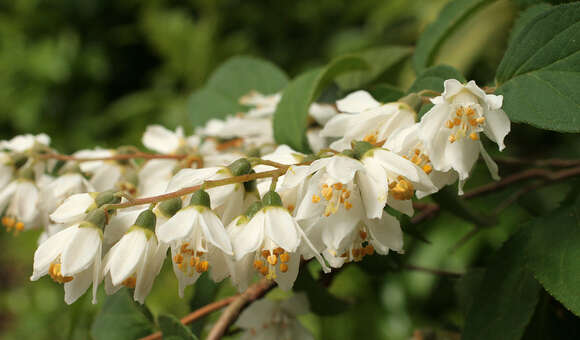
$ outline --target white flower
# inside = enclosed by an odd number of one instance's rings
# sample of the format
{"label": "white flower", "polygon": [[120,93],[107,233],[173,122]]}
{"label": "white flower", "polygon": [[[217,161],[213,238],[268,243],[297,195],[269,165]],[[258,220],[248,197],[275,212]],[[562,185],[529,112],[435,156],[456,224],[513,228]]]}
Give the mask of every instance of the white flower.
{"label": "white flower", "polygon": [[232,240],[236,261],[240,261],[248,254],[252,254],[254,261],[253,265],[255,269],[268,279],[276,281],[279,287],[284,290],[291,289],[298,274],[301,256],[310,257],[314,254],[327,273],[329,270],[316,249],[308,239],[301,228],[287,210],[283,207],[279,195],[274,192],[269,192],[263,199],[264,207],[257,212],[246,225],[242,226],[238,232],[234,235]]}
{"label": "white flower", "polygon": [[350,148],[351,142],[356,141],[366,141],[371,143],[375,143],[387,140],[394,130],[399,128],[409,126],[415,123],[416,113],[403,103],[394,103],[382,104],[373,99],[371,95],[365,91],[358,91],[350,94],[342,100],[337,101],[338,110],[345,113],[339,114],[328,121],[321,132],[321,136],[330,137],[340,137],[337,141],[331,143],[330,147],[341,151]]}
{"label": "white flower", "polygon": [[14,168],[11,163],[12,161],[10,157],[7,153],[1,152],[0,153],[0,188],[4,188],[12,179],[14,175]]}
{"label": "white flower", "polygon": [[117,203],[121,200],[115,195],[113,191],[106,191],[99,193],[98,192],[75,194],[70,196],[63,201],[50,216],[51,220],[57,223],[73,223],[82,221],[90,211],[104,204],[113,203]]}
{"label": "white flower", "polygon": [[[251,169],[250,163],[245,159],[241,159],[234,162],[227,167],[217,167],[197,169],[182,169],[174,176],[167,188],[166,192],[172,192],[184,188],[202,184],[206,180],[218,180],[249,173]],[[244,183],[235,183],[207,189],[211,199],[211,205],[216,212],[225,224],[229,224],[234,218],[242,213],[244,209],[245,195]]]}
{"label": "white flower", "polygon": [[243,144],[249,147],[259,146],[263,144],[274,142],[273,135],[272,122],[270,118],[259,118],[240,116],[229,116],[224,120],[211,119],[207,124],[205,128],[197,130],[199,134],[226,139],[242,138]]}
{"label": "white flower", "polygon": [[[369,149],[361,156],[361,160],[368,174],[366,177],[361,177],[361,187],[364,191],[375,190],[378,194],[378,200],[369,200],[367,201],[376,204],[375,210],[385,203],[393,208],[410,216],[414,215],[411,200],[416,190],[428,194],[438,191],[424,170],[411,161],[385,149],[379,148],[373,148],[368,144]],[[368,215],[369,218],[377,218],[381,215]],[[366,142],[356,142],[361,144]]]}
{"label": "white flower", "polygon": [[246,116],[254,118],[271,116],[275,111],[278,104],[281,98],[281,94],[277,93],[272,95],[264,95],[256,91],[252,91],[242,97],[241,97],[239,101],[242,105],[255,107],[246,113]]}
{"label": "white flower", "polygon": [[47,146],[50,144],[50,137],[45,134],[41,134],[35,135],[28,134],[24,135],[19,135],[15,137],[8,141],[4,141],[0,142],[0,149],[6,149],[13,152],[23,152],[28,150],[32,148],[36,145],[40,145]]}
{"label": "white flower", "polygon": [[14,180],[0,191],[0,211],[5,211],[4,215],[2,219],[2,224],[10,231],[14,228],[16,232],[26,229],[34,228],[38,213],[39,190],[31,178],[33,176],[31,171],[25,171],[26,174],[19,176],[22,177]]}
{"label": "white flower", "polygon": [[[332,267],[340,268],[344,263],[362,260],[365,255],[372,255],[375,251],[382,255],[388,254],[389,250],[394,250],[398,252],[402,252],[403,242],[403,236],[399,221],[394,217],[384,212],[382,217],[378,219],[364,219],[358,224],[356,228],[351,229],[349,233],[343,236],[341,240],[336,239],[336,243],[328,245],[323,254]],[[310,234],[314,241],[315,235]]]}
{"label": "white flower", "polygon": [[222,263],[221,252],[233,255],[231,244],[228,236],[221,221],[210,208],[210,199],[208,194],[202,189],[193,194],[190,205],[182,209],[166,222],[158,227],[156,233],[159,240],[171,246],[174,271],[179,281],[179,294],[182,298],[186,286],[194,283],[202,273],[214,266]]}
{"label": "white flower", "polygon": [[488,95],[476,85],[473,80],[464,85],[454,79],[449,79],[444,82],[445,90],[442,95],[433,99],[434,106],[421,119],[419,136],[424,145],[433,165],[434,169],[445,172],[451,169],[457,171],[460,181],[460,187],[468,177],[471,169],[481,153],[488,166],[493,178],[497,180],[497,167],[481,144],[479,133],[482,132],[498,145],[500,151],[505,148],[504,139],[510,130],[510,120],[501,108],[503,96]]}
{"label": "white flower", "polygon": [[[261,159],[275,162],[286,165],[291,165],[296,164],[302,162],[306,155],[303,154],[294,150],[290,147],[286,145],[279,145],[273,152],[265,155],[261,157]],[[268,192],[269,190],[271,179],[258,179],[258,191],[260,194],[262,196]],[[253,167],[257,173],[274,170],[277,168],[267,165],[260,164]],[[277,187],[278,189],[284,181],[284,174],[278,178]]]}
{"label": "white flower", "polygon": [[[122,176],[123,172],[123,167],[118,162],[110,160],[106,161],[100,160],[83,162],[78,165],[82,171],[91,175],[91,177],[89,181],[97,191],[103,191],[112,189]],[[82,150],[75,153],[74,156],[78,158],[101,158],[112,157],[115,153],[113,150],[99,149],[93,150]]]}
{"label": "white flower", "polygon": [[104,210],[98,209],[93,211],[84,222],[76,224],[53,235],[40,245],[36,251],[34,257],[33,274],[30,280],[35,281],[48,273],[55,282],[64,283],[65,295],[65,303],[70,304],[76,301],[93,283],[93,303],[96,303],[96,292],[101,279],[102,230],[106,219]]}
{"label": "white flower", "polygon": [[92,192],[96,190],[92,186],[80,173],[66,173],[52,180],[46,185],[42,186],[41,195],[44,211],[51,213],[67,198],[74,194]]}
{"label": "white flower", "polygon": [[255,302],[242,312],[235,325],[246,330],[240,339],[247,340],[269,340],[273,339],[282,340],[291,340],[295,339],[306,340],[314,340],[313,335],[297,320],[297,316],[309,313],[309,305],[307,297],[304,293],[297,293],[288,299],[281,301],[275,301],[264,299]]}
{"label": "white flower", "polygon": [[197,147],[196,139],[185,139],[182,127],[177,127],[175,132],[171,131],[160,125],[149,125],[147,128],[142,137],[142,142],[147,148],[162,154],[176,154],[180,152],[182,148],[190,148]]}
{"label": "white flower", "polygon": [[145,197],[159,195],[165,192],[165,190],[169,184],[173,176],[173,172],[178,163],[176,160],[166,159],[152,159],[145,163],[138,173],[138,197]]}
{"label": "white flower", "polygon": [[[437,189],[440,189],[444,186],[451,184],[457,180],[457,173],[452,170],[445,172],[434,170],[429,156],[422,142],[419,138],[419,132],[420,124],[418,123],[409,127],[400,129],[394,132],[383,147],[400,155],[409,160],[421,168],[429,177]],[[416,194],[419,199],[431,193],[417,190]]]}
{"label": "white flower", "polygon": [[153,230],[155,228],[156,220],[155,214],[150,210],[145,210],[140,212],[135,222],[122,237],[118,243],[110,249],[103,262],[103,275],[105,278],[105,287],[107,294],[113,294],[120,288],[124,286],[135,289],[134,294],[134,299],[142,304],[151,290],[154,280],[161,268],[167,251],[167,246],[159,244]]}

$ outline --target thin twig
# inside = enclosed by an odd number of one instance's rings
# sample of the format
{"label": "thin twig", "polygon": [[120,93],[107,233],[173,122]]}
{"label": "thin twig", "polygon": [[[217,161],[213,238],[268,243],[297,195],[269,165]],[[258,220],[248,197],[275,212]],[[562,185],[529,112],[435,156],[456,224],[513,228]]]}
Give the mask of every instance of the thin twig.
{"label": "thin twig", "polygon": [[[187,315],[181,319],[181,323],[185,325],[190,323],[208,314],[223,308],[231,303],[238,298],[239,294],[208,304],[198,309]],[[156,332],[140,339],[141,340],[157,340],[162,338],[162,332]]]}
{"label": "thin twig", "polygon": [[206,340],[219,340],[225,333],[231,324],[233,324],[243,309],[250,303],[264,296],[268,291],[274,287],[274,283],[270,280],[262,279],[262,280],[248,288],[244,293],[236,297],[236,299],[229,304],[228,308],[224,310],[217,321],[212,328]]}
{"label": "thin twig", "polygon": [[35,157],[42,159],[53,159],[65,161],[85,162],[94,161],[105,161],[126,160],[138,158],[145,159],[173,159],[180,160],[188,157],[188,155],[158,154],[152,154],[141,152],[135,152],[137,153],[125,154],[117,154],[112,156],[100,157],[77,157],[70,155],[54,154],[56,153],[40,154]]}
{"label": "thin twig", "polygon": [[434,203],[428,203],[414,202],[412,206],[416,209],[420,209],[421,211],[420,213],[416,215],[411,218],[411,223],[416,224],[422,222],[422,221],[432,217],[440,210],[440,206],[438,204]]}
{"label": "thin twig", "polygon": [[497,157],[493,159],[498,163],[506,164],[511,165],[527,165],[555,167],[571,167],[580,165],[580,160],[576,159],[558,159],[556,158],[539,160],[529,159],[523,159],[511,157]]}

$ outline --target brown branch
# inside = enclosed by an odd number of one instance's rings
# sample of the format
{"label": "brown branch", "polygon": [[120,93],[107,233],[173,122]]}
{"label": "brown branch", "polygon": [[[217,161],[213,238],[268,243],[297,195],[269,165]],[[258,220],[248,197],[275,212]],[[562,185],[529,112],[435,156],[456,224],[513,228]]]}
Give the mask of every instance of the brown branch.
{"label": "brown branch", "polygon": [[36,156],[40,159],[53,159],[65,161],[87,162],[90,161],[105,161],[126,160],[138,158],[145,159],[171,159],[180,160],[188,157],[188,155],[177,155],[153,154],[141,152],[135,152],[137,153],[125,154],[117,154],[112,156],[102,157],[94,157],[87,158],[81,157],[77,157],[70,155],[65,155],[52,153],[46,154],[40,154]]}
{"label": "brown branch", "polygon": [[223,311],[219,319],[214,325],[206,339],[209,340],[220,340],[231,324],[235,322],[242,310],[249,304],[265,295],[268,291],[274,287],[274,283],[270,280],[262,279],[262,280],[248,288],[245,292],[238,296],[231,303],[226,310]]}
{"label": "brown branch", "polygon": [[438,204],[434,203],[428,203],[414,202],[413,204],[413,208],[421,210],[421,212],[411,218],[411,223],[415,224],[419,223],[424,220],[428,219],[432,217],[440,210],[440,206]]}
{"label": "brown branch", "polygon": [[536,169],[529,169],[506,177],[499,181],[487,184],[465,193],[463,197],[467,199],[474,197],[503,188],[511,184],[522,180],[536,178],[542,178],[546,180],[546,182],[553,182],[567,178],[580,175],[580,166],[558,171],[551,171],[547,169],[538,168]]}
{"label": "brown branch", "polygon": [[555,167],[571,167],[580,165],[580,160],[574,159],[558,159],[556,158],[540,160],[527,159],[523,159],[510,157],[498,157],[493,159],[498,163],[510,165],[532,165],[542,167],[542,166]]}
{"label": "brown branch", "polygon": [[[239,294],[237,295],[231,296],[204,306],[187,315],[181,319],[181,323],[185,325],[190,323],[208,314],[223,308],[231,303],[238,298]],[[162,332],[156,332],[140,339],[141,340],[156,340],[162,338]]]}

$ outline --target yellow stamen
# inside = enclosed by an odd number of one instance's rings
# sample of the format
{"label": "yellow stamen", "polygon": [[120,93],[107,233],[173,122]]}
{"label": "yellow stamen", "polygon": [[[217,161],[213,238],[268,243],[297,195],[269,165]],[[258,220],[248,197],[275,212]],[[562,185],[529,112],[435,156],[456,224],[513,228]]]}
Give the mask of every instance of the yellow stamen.
{"label": "yellow stamen", "polygon": [[289,262],[290,258],[290,255],[289,254],[285,252],[285,253],[280,254],[280,260],[282,263],[286,263]]}
{"label": "yellow stamen", "polygon": [[285,273],[288,271],[288,264],[284,263],[281,263],[280,266],[280,272]]}
{"label": "yellow stamen", "polygon": [[426,174],[430,174],[431,173],[433,169],[431,165],[427,164],[422,167],[423,170]]}
{"label": "yellow stamen", "polygon": [[448,139],[450,143],[454,143],[456,141],[456,137],[454,135],[450,135],[448,138]]}
{"label": "yellow stamen", "polygon": [[319,203],[321,199],[320,196],[319,196],[315,194],[312,197],[312,202],[315,203]]}
{"label": "yellow stamen", "polygon": [[277,256],[275,255],[269,255],[267,259],[268,263],[270,263],[272,265],[276,265],[277,263]]}
{"label": "yellow stamen", "polygon": [[474,139],[474,141],[479,139],[479,137],[477,133],[476,132],[472,132],[469,136],[473,141]]}

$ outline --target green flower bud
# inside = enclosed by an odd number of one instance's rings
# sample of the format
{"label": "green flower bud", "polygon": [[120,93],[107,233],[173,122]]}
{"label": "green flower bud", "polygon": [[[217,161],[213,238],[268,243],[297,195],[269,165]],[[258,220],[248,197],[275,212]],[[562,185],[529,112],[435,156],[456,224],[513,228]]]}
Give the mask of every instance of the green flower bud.
{"label": "green flower bud", "polygon": [[159,211],[164,217],[169,218],[175,215],[182,207],[182,201],[180,198],[176,197],[176,198],[169,199],[162,202],[157,206]]}
{"label": "green flower bud", "polygon": [[239,176],[249,174],[252,169],[251,164],[246,158],[242,158],[235,161],[228,166],[228,168],[234,177],[235,176]]}
{"label": "green flower bud", "polygon": [[156,216],[152,211],[148,209],[140,213],[137,218],[134,224],[136,226],[153,231],[155,227],[156,223]]}
{"label": "green flower bud", "polygon": [[262,199],[262,202],[264,206],[277,206],[281,207],[283,206],[282,201],[278,193],[277,193],[273,191],[270,191],[266,193]]}
{"label": "green flower bud", "polygon": [[101,192],[96,196],[95,201],[95,202],[98,208],[106,204],[116,204],[120,202],[121,201],[121,197],[117,196],[115,191],[113,190],[109,190],[107,191]]}
{"label": "green flower bud", "polygon": [[27,160],[28,162],[28,158],[25,154],[17,153],[19,154],[15,154],[11,155],[11,159],[13,164],[14,164],[15,168],[19,168],[26,164]]}
{"label": "green flower bud", "polygon": [[376,147],[373,146],[373,145],[367,142],[361,141],[358,141],[354,142],[353,150],[354,152],[355,158],[360,159],[361,159],[364,154],[368,151]]}
{"label": "green flower bud", "polygon": [[96,227],[102,229],[104,228],[107,220],[107,216],[105,211],[103,210],[105,209],[94,209],[89,213],[85,219],[85,221],[81,223],[79,227]]}
{"label": "green flower bud", "polygon": [[312,154],[307,154],[309,155],[304,156],[302,160],[301,159],[301,163],[305,163],[312,162],[316,160],[318,160],[317,159],[316,155]]}
{"label": "green flower bud", "polygon": [[355,152],[354,150],[350,150],[348,149],[343,151],[339,154],[344,155],[348,157],[355,158],[356,158],[355,156]]}
{"label": "green flower bud", "polygon": [[[256,192],[257,190],[257,184],[256,180],[250,180],[252,181],[244,182],[244,187],[246,192]],[[252,168],[249,173],[250,174],[256,173],[255,172]]]}
{"label": "green flower bud", "polygon": [[249,206],[244,215],[251,219],[257,212],[263,208],[263,205],[261,201],[257,201],[255,202]]}
{"label": "green flower bud", "polygon": [[29,167],[25,167],[27,168],[23,168],[18,171],[18,176],[20,179],[31,180],[31,181],[34,180],[34,171]]}
{"label": "green flower bud", "polygon": [[190,206],[204,206],[211,209],[211,203],[209,194],[205,191],[201,189],[193,193],[191,197]]}

